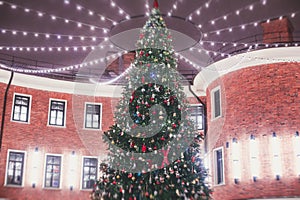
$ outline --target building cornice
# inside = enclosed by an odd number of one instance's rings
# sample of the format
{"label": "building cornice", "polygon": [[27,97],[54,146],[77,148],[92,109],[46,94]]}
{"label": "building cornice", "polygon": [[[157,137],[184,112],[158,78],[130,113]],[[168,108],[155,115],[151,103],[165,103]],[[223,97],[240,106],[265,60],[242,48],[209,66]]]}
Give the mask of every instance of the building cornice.
{"label": "building cornice", "polygon": [[194,90],[198,92],[205,92],[208,86],[214,81],[218,78],[223,76],[231,72],[239,70],[244,68],[268,64],[286,62],[300,62],[300,47],[282,47],[280,48],[275,48],[259,50],[251,51],[233,56],[219,61],[212,64],[205,68],[199,73],[197,75],[194,80]]}

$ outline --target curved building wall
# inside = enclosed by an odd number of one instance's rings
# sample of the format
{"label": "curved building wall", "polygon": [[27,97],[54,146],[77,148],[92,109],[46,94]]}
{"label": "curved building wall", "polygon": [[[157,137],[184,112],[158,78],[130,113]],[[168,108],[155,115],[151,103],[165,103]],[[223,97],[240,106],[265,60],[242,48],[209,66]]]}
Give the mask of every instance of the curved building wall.
{"label": "curved building wall", "polygon": [[[103,141],[102,137],[104,132],[114,123],[113,113],[115,112],[115,107],[121,95],[121,87],[108,85],[79,83],[73,82],[62,81],[14,73],[12,84],[8,85],[11,72],[0,70],[0,113],[4,112],[4,103],[6,107],[0,155],[0,198],[13,200],[22,199],[56,199],[68,199],[77,200],[89,199],[89,195],[92,189],[84,187],[84,175],[85,163],[87,164],[86,168],[91,167],[92,162],[84,162],[84,159],[97,159],[98,163],[94,166],[97,172],[100,163],[104,161],[107,155],[107,147]],[[64,120],[65,124],[61,126],[49,125],[50,109],[52,100],[65,103],[65,113]],[[16,103],[20,106],[20,101],[16,102],[16,95],[29,99],[28,122],[22,122],[13,119],[14,107]],[[93,128],[86,128],[85,126],[87,108],[86,104],[91,104],[100,105],[100,126]],[[53,178],[51,182],[47,181],[46,172],[59,174],[59,179]],[[199,102],[185,89],[185,91],[189,98],[189,103],[199,105]],[[60,164],[56,163],[49,158],[53,157],[60,158]],[[8,94],[6,100],[4,99],[6,89],[8,89]],[[54,106],[54,115],[56,116],[57,106]],[[24,107],[27,102],[21,102],[22,106]],[[93,186],[93,182],[89,182],[90,186]],[[26,116],[20,114],[21,118]],[[1,116],[0,124],[3,118]],[[16,155],[20,156],[16,159]]]}
{"label": "curved building wall", "polygon": [[[207,154],[210,161],[209,165],[211,176],[211,182],[214,190],[213,195],[214,199],[244,199],[261,198],[300,197],[300,184],[299,180],[300,170],[300,159],[299,155],[300,141],[299,137],[300,125],[300,63],[292,62],[277,62],[279,63],[262,64],[241,68],[224,74],[210,83],[207,88],[208,125],[207,150]],[[219,117],[214,118],[214,113],[217,102],[214,101],[216,89],[220,91],[220,95],[221,113]]]}

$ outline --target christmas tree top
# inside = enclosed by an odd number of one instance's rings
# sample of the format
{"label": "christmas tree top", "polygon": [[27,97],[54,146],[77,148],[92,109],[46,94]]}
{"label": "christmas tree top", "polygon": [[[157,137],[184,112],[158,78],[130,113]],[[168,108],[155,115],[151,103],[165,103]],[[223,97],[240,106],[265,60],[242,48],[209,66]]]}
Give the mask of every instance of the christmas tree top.
{"label": "christmas tree top", "polygon": [[153,7],[154,8],[158,9],[159,5],[158,6],[158,1],[156,0],[154,0]]}
{"label": "christmas tree top", "polygon": [[169,68],[177,69],[177,60],[174,55],[174,49],[172,45],[172,37],[170,32],[167,28],[164,20],[158,8],[158,4],[156,0],[155,0],[154,5],[149,18],[140,32],[139,40],[137,41],[136,48],[137,46],[136,55],[136,59],[134,63],[135,66],[140,66],[144,64],[165,64]]}

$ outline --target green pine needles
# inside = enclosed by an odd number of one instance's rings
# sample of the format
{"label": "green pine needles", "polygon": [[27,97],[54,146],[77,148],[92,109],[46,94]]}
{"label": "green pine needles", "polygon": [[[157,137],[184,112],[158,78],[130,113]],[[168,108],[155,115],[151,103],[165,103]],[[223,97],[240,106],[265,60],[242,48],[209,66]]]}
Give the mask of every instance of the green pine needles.
{"label": "green pine needles", "polygon": [[211,191],[206,183],[207,172],[203,165],[201,157],[202,152],[199,145],[203,139],[198,133],[188,115],[188,103],[181,83],[183,79],[176,70],[177,62],[172,44],[172,37],[158,9],[154,7],[147,22],[141,31],[137,45],[136,56],[126,79],[127,81],[123,88],[123,92],[115,114],[115,125],[111,126],[109,130],[105,132],[103,138],[109,148],[108,162],[101,165],[100,176],[91,195],[91,199],[97,200],[106,199],[142,200],[147,199],[171,200],[178,199],[209,199]]}

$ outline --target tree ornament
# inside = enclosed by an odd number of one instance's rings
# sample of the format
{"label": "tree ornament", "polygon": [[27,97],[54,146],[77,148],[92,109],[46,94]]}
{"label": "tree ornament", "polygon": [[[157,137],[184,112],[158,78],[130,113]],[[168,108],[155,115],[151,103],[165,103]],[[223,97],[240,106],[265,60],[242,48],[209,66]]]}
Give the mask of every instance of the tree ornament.
{"label": "tree ornament", "polygon": [[147,148],[144,143],[142,147],[142,152],[145,153],[147,149]]}

